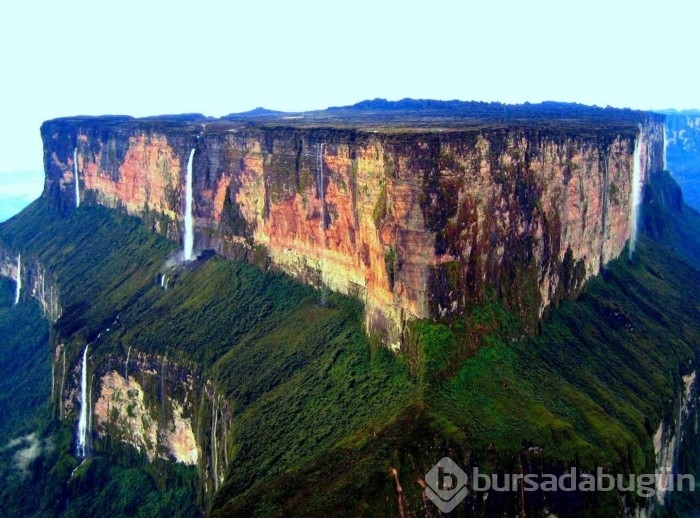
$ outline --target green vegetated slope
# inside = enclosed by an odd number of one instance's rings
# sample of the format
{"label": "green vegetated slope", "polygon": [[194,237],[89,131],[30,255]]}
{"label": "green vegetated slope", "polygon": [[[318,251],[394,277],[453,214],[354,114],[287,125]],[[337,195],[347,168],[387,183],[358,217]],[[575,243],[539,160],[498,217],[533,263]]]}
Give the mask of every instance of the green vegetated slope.
{"label": "green vegetated slope", "polygon": [[[700,295],[696,291],[700,273],[653,242],[644,239],[632,264],[625,258],[614,261],[602,276],[593,280],[579,300],[565,302],[544,321],[539,337],[524,337],[517,321],[496,302],[473,309],[469,317],[439,324],[421,321],[414,328],[422,369],[417,375],[419,395],[400,417],[384,429],[340,443],[333,454],[257,487],[245,496],[220,491],[216,516],[241,513],[278,514],[399,514],[392,467],[396,470],[410,507],[422,514],[420,478],[445,454],[465,466],[478,466],[482,472],[518,473],[522,465],[555,473],[574,464],[585,470],[600,466],[608,473],[654,472],[653,434],[663,414],[672,413],[683,375],[694,363],[700,338]],[[611,493],[583,499],[564,495],[525,503],[532,513],[546,508],[559,515],[593,514],[617,516],[621,511],[619,495]],[[479,499],[468,500],[456,512],[471,507],[485,516],[518,513],[517,493],[492,496],[485,503]],[[475,334],[484,345],[469,358]]]}
{"label": "green vegetated slope", "polygon": [[[64,219],[49,210],[41,199],[0,228],[3,245],[22,251],[23,257],[40,259],[57,281],[65,313],[55,326],[54,343],[67,343],[71,363],[76,366],[84,343],[91,340],[91,361],[129,349],[168,355],[169,360],[196,364],[226,397],[234,411],[229,473],[210,507],[213,515],[398,515],[399,502],[418,513],[424,513],[420,478],[444,454],[464,465],[509,473],[524,466],[528,470],[602,466],[609,472],[640,472],[654,468],[652,435],[662,416],[675,407],[681,376],[690,370],[700,338],[700,296],[695,293],[700,274],[664,246],[644,238],[632,263],[625,257],[611,263],[576,302],[565,302],[544,320],[538,337],[526,337],[518,321],[495,301],[471,309],[466,316],[439,323],[423,321],[412,324],[408,352],[397,356],[371,342],[363,333],[361,304],[349,298],[332,294],[329,307],[319,306],[319,292],[273,272],[210,255],[185,268],[171,270],[166,263],[176,245],[145,230],[139,221],[102,208],[83,207]],[[196,501],[193,469],[150,466],[141,457],[108,450],[83,465],[72,478],[72,426],[45,425],[44,436],[53,435],[53,453],[40,456],[26,491],[49,514],[77,515],[94,512],[98,503],[115,516],[151,513],[187,514]],[[617,494],[537,498],[525,503],[530,511],[547,509],[560,515],[590,513],[617,515],[621,509]],[[460,514],[469,506],[482,515],[517,511],[517,494],[503,494],[484,501],[473,497],[456,509]],[[159,275],[165,271],[171,278],[167,292],[159,287]],[[397,480],[402,486],[406,501],[397,498]]]}
{"label": "green vegetated slope", "polygon": [[48,325],[42,317],[38,303],[33,301],[14,306],[15,281],[0,277],[0,509],[5,508],[16,510],[15,516],[28,515],[34,508],[34,502],[15,497],[30,479],[32,464],[37,456],[50,446],[40,437],[46,417],[49,413],[49,403],[51,372],[48,351]]}
{"label": "green vegetated slope", "polygon": [[[681,384],[680,377],[694,366],[700,341],[700,298],[694,288],[700,280],[698,272],[648,240],[638,244],[638,252],[632,265],[626,259],[616,260],[602,276],[593,280],[577,302],[564,302],[545,322],[538,337],[508,342],[508,335],[488,339],[475,358],[468,360],[454,377],[438,382],[439,391],[434,406],[463,436],[464,449],[472,453],[471,462],[495,471],[509,466],[516,474],[521,463],[552,467],[572,465],[591,470],[599,466],[609,473],[654,473],[655,465],[652,437],[662,415],[671,416]],[[604,502],[584,501],[578,503],[584,511],[619,512],[617,496],[610,494]],[[550,507],[558,513],[571,514],[570,502],[555,500]],[[540,448],[535,459],[531,453],[531,447]]]}
{"label": "green vegetated slope", "polygon": [[[228,446],[237,466],[229,478],[243,490],[257,481],[305,464],[364,427],[381,428],[402,410],[417,387],[400,360],[384,349],[372,348],[363,330],[361,303],[346,297],[331,295],[328,307],[319,306],[319,293],[278,273],[262,272],[254,266],[209,256],[184,268],[169,268],[168,259],[176,247],[166,240],[145,230],[139,221],[102,208],[84,207],[65,218],[51,212],[41,200],[0,228],[3,246],[21,250],[26,261],[38,258],[59,287],[64,312],[54,328],[53,344],[67,343],[69,364],[77,365],[85,343],[92,342],[90,357],[93,365],[111,353],[123,354],[129,347],[148,353],[167,354],[170,361],[199,365],[204,378],[213,380],[218,391],[226,395],[235,410],[233,439]],[[163,474],[163,466],[143,469],[144,459],[126,455],[119,447],[110,453],[122,466],[106,466],[101,458],[91,459],[70,478],[78,463],[72,457],[72,426],[67,425],[56,432],[61,438],[57,456],[37,478],[51,488],[51,512],[90,513],[109,498],[111,513],[131,514],[137,505],[151,502],[144,513],[162,504],[161,513],[171,511],[182,495],[172,483],[178,476]],[[159,287],[159,274],[166,271],[170,277],[168,291]],[[197,503],[188,477],[181,476],[182,487],[190,491],[191,503]],[[159,488],[161,501],[151,501]],[[144,495],[127,499],[126,494]]]}
{"label": "green vegetated slope", "polygon": [[[7,462],[0,509],[5,516],[100,516],[191,516],[200,514],[196,502],[196,470],[134,462],[139,456],[108,462],[99,458],[91,459],[76,470],[79,462],[73,457],[75,424],[53,422],[50,405],[52,348],[49,342],[48,325],[35,301],[25,294],[21,303],[9,309],[8,327],[2,327],[3,367],[2,376],[3,398],[0,402],[4,430],[6,422],[20,423],[33,419],[31,432],[19,427],[12,437],[21,441],[2,454],[15,455],[14,470]],[[69,342],[68,367],[76,365],[86,339],[93,336],[115,312],[130,306],[150,281],[149,274],[174,245],[144,230],[138,220],[122,217],[105,210],[85,211],[66,219],[49,209],[43,200],[38,200],[19,215],[0,226],[0,240],[4,248],[22,252],[25,271],[38,259],[46,270],[48,283],[58,286],[66,318],[59,320],[53,331],[52,344]],[[35,409],[29,404],[23,400],[32,400]],[[6,385],[15,388],[5,392]],[[17,453],[26,450],[21,458]]]}
{"label": "green vegetated slope", "polygon": [[[51,370],[48,355],[48,326],[42,316],[39,304],[33,301],[13,306],[15,293],[15,282],[5,278],[0,278],[0,406],[3,410],[3,418],[0,422],[0,445],[19,435],[33,432],[36,425],[34,421],[36,412],[47,410],[50,391]],[[26,373],[26,378],[14,378],[16,372]],[[42,379],[41,383],[35,385],[30,382],[34,379]]]}

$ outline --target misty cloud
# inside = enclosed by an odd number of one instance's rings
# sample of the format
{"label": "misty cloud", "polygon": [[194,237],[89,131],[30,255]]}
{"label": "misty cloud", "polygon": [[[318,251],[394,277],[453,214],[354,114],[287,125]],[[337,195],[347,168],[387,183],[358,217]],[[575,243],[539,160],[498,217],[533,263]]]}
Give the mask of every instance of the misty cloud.
{"label": "misty cloud", "polygon": [[13,439],[8,442],[4,449],[12,449],[20,447],[14,454],[13,458],[15,466],[22,476],[28,475],[30,463],[40,456],[43,450],[41,442],[36,433],[32,433],[25,436]]}

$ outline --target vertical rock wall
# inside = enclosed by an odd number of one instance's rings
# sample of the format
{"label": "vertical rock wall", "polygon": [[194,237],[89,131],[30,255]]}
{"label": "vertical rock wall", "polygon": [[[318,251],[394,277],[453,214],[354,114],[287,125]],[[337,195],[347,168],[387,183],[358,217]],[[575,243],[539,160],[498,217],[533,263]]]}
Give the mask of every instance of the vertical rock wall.
{"label": "vertical rock wall", "polygon": [[174,239],[181,239],[187,154],[194,147],[194,212],[197,249],[212,249],[227,257],[250,257],[264,251],[273,265],[304,282],[356,296],[366,303],[366,327],[393,348],[400,348],[407,319],[448,317],[493,291],[526,321],[534,324],[548,305],[575,291],[605,263],[621,254],[631,233],[631,188],[634,144],[639,138],[644,180],[663,167],[663,122],[650,116],[637,123],[608,127],[582,124],[582,129],[533,127],[363,131],[353,128],[262,127],[225,121],[165,123],[161,121],[128,119],[59,119],[43,125],[47,181],[44,195],[68,211],[75,206],[73,150],[77,147],[77,168],[83,202],[100,204],[145,218],[155,229]]}

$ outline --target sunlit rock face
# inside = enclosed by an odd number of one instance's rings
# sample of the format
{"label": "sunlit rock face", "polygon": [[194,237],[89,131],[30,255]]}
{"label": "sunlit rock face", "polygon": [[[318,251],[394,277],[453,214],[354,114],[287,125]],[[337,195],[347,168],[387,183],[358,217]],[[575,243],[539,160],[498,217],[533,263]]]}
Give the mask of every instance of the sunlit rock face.
{"label": "sunlit rock face", "polygon": [[[259,261],[261,252],[273,266],[305,282],[356,296],[366,303],[366,328],[394,349],[405,341],[405,322],[419,318],[438,318],[460,313],[471,303],[494,293],[533,326],[547,306],[576,291],[607,262],[621,254],[631,234],[630,207],[634,146],[639,138],[643,183],[663,165],[663,119],[645,114],[619,116],[611,109],[603,122],[585,120],[481,125],[456,121],[444,128],[433,123],[397,128],[381,124],[363,129],[361,124],[298,123],[282,118],[276,121],[187,119],[74,118],[49,121],[42,127],[47,178],[44,195],[66,211],[74,209],[73,156],[75,145],[84,203],[107,205],[144,218],[154,229],[176,240],[182,240],[187,154],[195,147],[194,170],[195,248],[212,249],[225,256]],[[319,185],[319,149],[323,166]]]}
{"label": "sunlit rock face", "polygon": [[[215,491],[223,481],[229,465],[229,450],[227,446],[233,426],[233,413],[229,404],[207,379],[202,377],[201,369],[191,363],[169,360],[167,356],[148,354],[132,348],[120,352],[114,351],[108,354],[90,353],[87,362],[86,382],[87,424],[86,442],[89,453],[114,455],[118,447],[132,448],[144,456],[149,462],[168,461],[196,467],[201,477],[202,488],[209,493]],[[76,424],[81,406],[81,354],[74,356],[69,345],[57,344],[52,353],[52,401],[61,420]]]}
{"label": "sunlit rock face", "polygon": [[200,449],[195,435],[196,423],[195,416],[199,390],[195,374],[189,369],[167,361],[167,358],[155,357],[129,350],[125,358],[109,357],[106,363],[95,364],[95,372],[91,376],[90,392],[94,393],[93,417],[95,437],[101,438],[108,434],[112,439],[129,444],[146,455],[151,462],[157,457],[172,460],[188,465],[197,465],[200,455]]}
{"label": "sunlit rock face", "polygon": [[151,461],[157,456],[190,465],[196,465],[199,455],[191,418],[183,417],[183,408],[177,400],[168,401],[171,414],[160,426],[158,416],[153,413],[159,410],[158,406],[149,407],[144,398],[144,389],[133,377],[123,378],[118,371],[110,371],[100,379],[101,389],[95,407],[95,414],[98,436],[102,437],[109,431],[110,435],[131,445],[138,450],[143,451]]}

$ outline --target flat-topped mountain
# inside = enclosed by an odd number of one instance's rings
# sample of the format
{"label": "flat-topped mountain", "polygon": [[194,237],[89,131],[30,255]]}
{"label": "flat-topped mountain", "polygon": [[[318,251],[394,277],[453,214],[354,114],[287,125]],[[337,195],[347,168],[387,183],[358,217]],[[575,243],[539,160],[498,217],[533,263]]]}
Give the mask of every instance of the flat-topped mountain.
{"label": "flat-topped mountain", "polygon": [[[604,472],[623,475],[697,473],[697,372],[700,331],[698,213],[683,205],[683,194],[666,170],[662,115],[555,103],[515,106],[487,103],[376,100],[316,112],[284,113],[261,109],[216,119],[200,115],[71,117],[47,121],[42,127],[46,181],[43,197],[0,227],[0,355],[7,395],[0,397],[3,503],[7,515],[65,515],[264,516],[418,516],[438,513],[425,487],[436,462],[447,455],[469,472],[530,475]],[[671,494],[664,476],[649,500],[634,491],[471,491],[453,513],[460,516],[646,514],[662,506],[671,514],[698,507],[693,493]]]}

